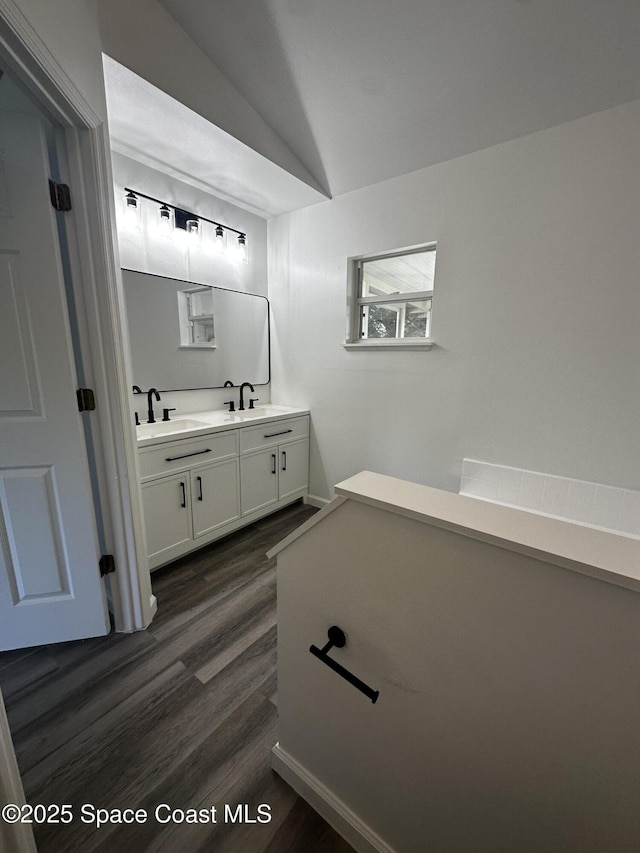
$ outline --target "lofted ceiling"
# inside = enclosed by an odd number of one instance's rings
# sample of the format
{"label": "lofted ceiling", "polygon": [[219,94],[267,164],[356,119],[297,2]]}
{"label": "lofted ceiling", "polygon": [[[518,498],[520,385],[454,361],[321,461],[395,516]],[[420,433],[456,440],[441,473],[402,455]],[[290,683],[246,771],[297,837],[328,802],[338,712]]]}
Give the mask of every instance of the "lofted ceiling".
{"label": "lofted ceiling", "polygon": [[100,0],[106,47],[105,74],[112,141],[116,149],[268,217],[444,161],[640,98],[640,0],[243,0],[242,4],[219,0]]}
{"label": "lofted ceiling", "polygon": [[103,66],[109,121],[110,143],[113,150],[160,172],[234,203],[262,217],[268,217],[316,203],[326,197],[321,193],[121,64],[104,54]]}
{"label": "lofted ceiling", "polygon": [[274,130],[328,193],[335,195],[443,161],[632,100],[640,98],[640,0],[322,0],[244,0],[239,4],[221,0],[159,0],[162,6]]}

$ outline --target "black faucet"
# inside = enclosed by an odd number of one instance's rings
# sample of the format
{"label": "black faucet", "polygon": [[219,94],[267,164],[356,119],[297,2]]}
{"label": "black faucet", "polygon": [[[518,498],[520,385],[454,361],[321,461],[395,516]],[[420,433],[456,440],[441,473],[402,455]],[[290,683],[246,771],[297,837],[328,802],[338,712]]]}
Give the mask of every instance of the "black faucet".
{"label": "black faucet", "polygon": [[240,394],[239,411],[245,411],[243,392],[245,387],[250,388],[252,394],[255,390],[252,384],[248,382],[243,382],[240,387]]}
{"label": "black faucet", "polygon": [[[134,384],[132,387],[133,394],[141,394],[143,393],[139,386]],[[140,425],[139,416],[137,411],[134,412],[135,420],[135,424],[136,426]]]}
{"label": "black faucet", "polygon": [[[229,405],[229,412],[235,412],[235,403],[233,399],[229,401],[225,401],[223,405]],[[232,380],[226,380],[223,386],[223,388],[231,387],[232,389],[234,386]]]}
{"label": "black faucet", "polygon": [[148,402],[148,423],[152,424],[156,422],[153,408],[152,395],[155,395],[156,400],[160,402],[161,398],[159,393],[156,388],[152,388],[147,392]]}

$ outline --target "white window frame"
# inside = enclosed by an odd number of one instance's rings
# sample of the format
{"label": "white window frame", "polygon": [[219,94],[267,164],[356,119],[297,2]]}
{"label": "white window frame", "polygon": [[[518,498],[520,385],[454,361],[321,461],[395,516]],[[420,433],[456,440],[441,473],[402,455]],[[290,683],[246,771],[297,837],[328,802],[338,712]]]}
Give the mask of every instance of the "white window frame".
{"label": "white window frame", "polygon": [[369,261],[390,258],[432,251],[436,252],[436,243],[432,242],[395,250],[352,257],[348,259],[347,322],[345,348],[362,349],[411,349],[430,350],[433,345],[433,337],[425,338],[405,338],[401,336],[394,338],[361,338],[361,312],[371,304],[380,305],[386,302],[397,304],[430,299],[433,313],[433,290],[396,293],[363,297],[361,293],[363,264]]}
{"label": "white window frame", "polygon": [[[215,336],[214,316],[213,313],[204,315],[193,315],[191,309],[191,295],[204,291],[202,286],[189,289],[181,290],[177,291],[178,305],[178,310],[180,333],[180,342],[179,349],[216,349]],[[210,341],[193,341],[194,327],[198,322],[209,320],[214,336]]]}

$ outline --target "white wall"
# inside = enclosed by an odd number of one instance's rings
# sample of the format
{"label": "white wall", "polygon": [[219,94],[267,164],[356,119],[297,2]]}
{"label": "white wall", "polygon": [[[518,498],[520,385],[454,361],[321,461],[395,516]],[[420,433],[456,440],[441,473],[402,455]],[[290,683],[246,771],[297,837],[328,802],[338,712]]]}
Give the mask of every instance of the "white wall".
{"label": "white wall", "polygon": [[[398,853],[507,853],[633,853],[637,850],[640,821],[635,794],[640,784],[639,695],[636,672],[640,641],[637,629],[639,594],[562,568],[546,551],[519,553],[348,499],[278,555],[278,679],[279,745],[295,774],[282,774],[307,795],[326,817],[344,817],[374,844],[351,842],[358,851],[392,850]],[[310,643],[323,647],[329,625],[339,625],[347,635],[346,647],[330,655],[380,694],[375,705],[309,653]],[[549,520],[532,517],[526,523],[535,543],[536,523]],[[619,547],[630,553],[637,542]]]}
{"label": "white wall", "polygon": [[[267,220],[117,153],[112,153],[121,267],[263,296],[267,296]],[[183,232],[176,233],[174,239],[168,240],[157,229],[157,204],[140,199],[140,230],[130,229],[123,221],[123,203],[125,186],[247,233],[248,264],[238,264],[213,252],[214,225],[203,223],[204,231],[197,248],[190,248]],[[224,402],[234,395],[227,390],[163,393],[162,406],[177,407],[177,414],[221,408]],[[137,398],[132,401],[142,418],[146,406]],[[269,388],[261,387],[260,402],[269,402]],[[149,328],[149,338],[155,331]]]}
{"label": "white wall", "polygon": [[[129,158],[114,152],[112,156],[118,223],[118,236],[121,264],[125,268],[267,296],[267,227],[266,220],[241,208]],[[249,256],[249,264],[237,264],[214,253],[214,226],[203,222],[204,236],[196,248],[190,250],[188,241],[179,239],[185,236],[184,232],[175,235],[175,239],[167,240],[157,228],[158,204],[140,199],[141,227],[138,231],[125,227],[122,216],[125,186],[246,233]]]}
{"label": "white wall", "polygon": [[[636,489],[640,488],[640,458],[636,452],[640,415],[640,286],[640,215],[640,102],[635,102],[361,190],[273,220],[269,225],[269,288],[274,324],[274,396],[279,402],[310,406],[313,428],[310,494],[328,497],[333,483],[364,468],[457,491],[462,456]],[[347,257],[434,240],[438,243],[433,331],[437,346],[430,352],[356,352],[344,350]]]}
{"label": "white wall", "polygon": [[54,3],[43,0],[21,0],[15,4],[19,9],[19,13],[33,28],[57,62],[73,82],[84,98],[101,118],[106,118],[106,105],[103,78],[100,34],[95,0],[58,0]]}

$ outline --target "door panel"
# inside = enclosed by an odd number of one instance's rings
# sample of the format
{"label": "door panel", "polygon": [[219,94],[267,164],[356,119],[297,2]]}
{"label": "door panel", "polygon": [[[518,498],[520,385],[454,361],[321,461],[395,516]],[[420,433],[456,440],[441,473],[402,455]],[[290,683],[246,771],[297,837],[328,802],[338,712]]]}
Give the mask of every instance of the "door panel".
{"label": "door panel", "polygon": [[0,415],[7,417],[42,416],[42,397],[37,376],[33,336],[28,309],[23,290],[19,285],[21,256],[14,252],[0,252],[0,365],[12,365],[11,371],[2,372],[2,397],[0,401]]}
{"label": "door panel", "polygon": [[0,160],[3,164],[0,244],[0,650],[101,635],[110,629],[99,565],[99,551],[82,422],[76,401],[76,379],[55,215],[50,202],[48,156],[43,121],[35,114],[0,111]]}
{"label": "door panel", "polygon": [[[64,554],[61,520],[58,510],[53,468],[26,468],[3,472],[0,482],[0,521],[6,546],[0,562],[2,573],[6,574],[14,605],[19,606],[45,596],[52,598],[61,596],[68,597],[71,593],[71,581],[70,570]],[[34,528],[38,530],[38,536],[33,535]]]}

